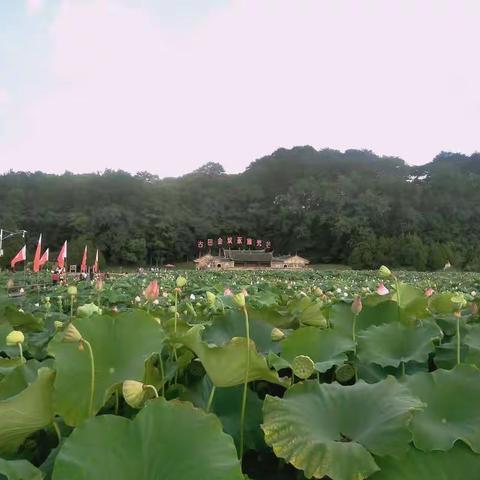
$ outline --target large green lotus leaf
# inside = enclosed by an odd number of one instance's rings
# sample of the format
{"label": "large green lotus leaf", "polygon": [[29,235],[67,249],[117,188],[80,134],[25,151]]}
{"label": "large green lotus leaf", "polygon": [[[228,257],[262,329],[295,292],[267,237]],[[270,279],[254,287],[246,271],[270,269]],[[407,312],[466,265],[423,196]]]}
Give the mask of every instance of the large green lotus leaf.
{"label": "large green lotus leaf", "polygon": [[447,452],[422,452],[411,446],[406,455],[398,458],[390,457],[378,458],[376,459],[381,470],[373,475],[369,480],[478,480],[480,469],[480,455],[474,453],[466,446],[460,443],[455,445],[453,449]]}
{"label": "large green lotus leaf", "polygon": [[32,359],[24,363],[22,363],[16,367],[4,378],[0,382],[0,400],[3,400],[12,396],[16,395],[26,388],[36,380],[39,369],[43,367],[53,367],[53,363],[50,359],[42,363]]}
{"label": "large green lotus leaf", "polygon": [[[210,346],[201,339],[201,334],[204,327],[200,325],[195,325],[183,336],[177,339],[196,354],[202,363],[208,375],[216,387],[229,387],[241,384],[245,381],[247,339],[242,337],[235,337],[229,342],[222,347]],[[287,383],[288,379],[283,380],[279,378],[278,374],[270,369],[267,364],[265,357],[257,352],[253,341],[251,341],[250,356],[250,364],[248,381],[262,380],[281,385]]]}
{"label": "large green lotus leaf", "polygon": [[[93,409],[96,413],[111,395],[113,387],[127,379],[142,381],[145,370],[145,361],[154,353],[161,351],[165,333],[155,319],[145,312],[137,310],[110,316],[105,315],[79,318],[73,322],[83,337],[91,343],[95,362],[95,384]],[[54,398],[55,412],[63,416],[67,424],[73,426],[80,424],[88,415],[91,386],[91,370],[90,359],[87,347],[80,351],[78,343],[66,343],[61,341],[63,335],[59,333],[49,344],[49,351],[55,358],[55,366],[57,373],[55,381]]]}
{"label": "large green lotus leaf", "polygon": [[333,366],[344,363],[347,359],[345,352],[353,350],[353,340],[340,333],[334,329],[320,329],[316,327],[303,327],[294,332],[281,342],[281,356],[291,363],[297,355],[307,355],[314,361],[316,369],[320,372],[325,372]]}
{"label": "large green lotus leaf", "polygon": [[13,358],[8,358],[0,357],[0,378],[2,378],[8,375],[17,367],[23,364],[24,360],[23,359],[19,357]]}
{"label": "large green lotus leaf", "polygon": [[[233,337],[245,337],[245,324],[243,312],[238,309],[227,311],[224,315],[216,316],[211,325],[206,326],[202,336],[203,340],[209,344],[213,344],[217,346],[222,346],[230,341]],[[250,319],[250,338],[254,341],[258,351],[265,353],[272,351],[277,352],[279,348],[279,344],[271,340],[272,325],[268,322],[258,319]]]}
{"label": "large green lotus leaf", "polygon": [[55,372],[48,368],[41,368],[38,372],[37,380],[20,393],[7,399],[0,401],[0,454],[6,455],[14,453],[27,437],[34,432],[50,424],[53,419],[52,396],[53,384]]}
{"label": "large green lotus leaf", "polygon": [[434,312],[440,314],[449,314],[454,312],[459,307],[451,301],[452,297],[459,295],[449,292],[445,292],[438,294],[434,295],[430,300],[429,304],[429,308]]}
{"label": "large green lotus leaf", "polygon": [[42,480],[44,477],[41,471],[34,466],[26,460],[6,460],[0,458],[0,478],[5,478],[8,480]]}
{"label": "large green lotus leaf", "polygon": [[[398,307],[397,303],[390,301],[386,301],[372,306],[364,306],[361,313],[358,315],[356,323],[356,332],[358,333],[369,328],[374,325],[380,325],[398,321]],[[330,321],[335,330],[339,331],[347,337],[352,339],[353,321],[354,315],[351,310],[351,306],[344,304],[335,304],[330,311]]]}
{"label": "large green lotus leaf", "polygon": [[187,403],[181,402],[168,402],[162,398],[149,401],[133,421],[117,416],[105,415],[89,419],[76,429],[63,445],[56,459],[52,480],[161,480],[243,480],[233,440],[222,431],[221,422],[213,415],[209,415]]}
{"label": "large green lotus leaf", "polygon": [[429,316],[428,308],[428,299],[422,290],[411,285],[403,283],[398,283],[398,291],[395,291],[391,299],[398,304],[402,310],[401,313],[402,320],[408,321],[409,319],[420,318],[424,318]]}
{"label": "large green lotus leaf", "polygon": [[452,448],[457,440],[461,440],[470,446],[475,453],[480,453],[480,372],[476,367],[468,365],[459,365],[452,370],[437,370],[432,373],[421,373],[406,377],[406,384],[412,393],[428,405],[425,409],[414,416],[411,425],[415,447],[425,451],[438,450],[446,451]]}
{"label": "large green lotus leaf", "polygon": [[434,342],[442,337],[442,333],[439,327],[433,322],[425,322],[417,327],[413,326],[409,326],[396,322],[379,326],[373,326],[358,335],[358,349],[357,353],[361,362],[366,363],[374,363],[383,367],[392,366],[396,367],[403,363],[414,361],[417,362],[426,362],[430,353],[434,351],[435,347]]}
{"label": "large green lotus leaf", "polygon": [[480,368],[480,324],[475,324],[470,327],[463,340],[463,343],[468,347],[468,351],[466,354],[465,362],[474,364]]}
{"label": "large green lotus leaf", "polygon": [[296,384],[287,391],[283,399],[266,395],[264,403],[264,423],[263,428],[267,444],[271,445],[276,455],[304,471],[307,477],[321,478],[327,476],[334,480],[363,480],[379,469],[372,455],[398,455],[407,449],[412,437],[408,427],[413,411],[422,407],[422,403],[411,395],[407,388],[392,377],[386,379],[376,384],[367,384],[361,381],[352,386],[344,386],[337,384],[321,384],[316,381],[308,381]]}

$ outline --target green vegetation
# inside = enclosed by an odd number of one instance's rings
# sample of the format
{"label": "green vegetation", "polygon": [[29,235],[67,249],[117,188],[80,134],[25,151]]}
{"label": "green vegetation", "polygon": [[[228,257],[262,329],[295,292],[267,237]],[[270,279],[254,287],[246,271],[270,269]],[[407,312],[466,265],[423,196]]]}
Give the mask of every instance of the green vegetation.
{"label": "green vegetation", "polygon": [[[3,227],[12,230],[18,228],[29,230],[29,242],[32,249],[41,231],[53,254],[66,238],[70,240],[69,259],[71,263],[79,263],[85,242],[92,253],[97,245],[110,265],[153,265],[192,259],[195,255],[195,240],[235,233],[273,240],[274,252],[285,254],[299,252],[314,263],[331,263],[348,264],[356,268],[377,268],[381,263],[418,270],[439,270],[449,261],[455,268],[480,271],[480,188],[480,153],[469,156],[441,152],[432,162],[420,167],[410,167],[399,158],[379,157],[368,151],[349,150],[344,153],[333,150],[317,151],[310,147],[297,147],[290,150],[281,149],[252,163],[241,175],[227,175],[219,164],[209,164],[184,177],[161,179],[145,172],[132,176],[124,172],[107,171],[101,174],[53,176],[40,173],[8,173],[0,177],[0,219]],[[5,264],[18,249],[19,244],[12,241],[6,244]]]}
{"label": "green vegetation", "polygon": [[476,480],[480,466],[480,313],[480,274],[451,272],[433,273],[395,272],[383,267],[378,271],[230,272],[164,271],[149,277],[135,274],[54,286],[38,284],[36,276],[0,275],[0,477],[12,480],[103,480],[108,478],[150,480],[299,480],[310,478],[338,480],[451,479]]}

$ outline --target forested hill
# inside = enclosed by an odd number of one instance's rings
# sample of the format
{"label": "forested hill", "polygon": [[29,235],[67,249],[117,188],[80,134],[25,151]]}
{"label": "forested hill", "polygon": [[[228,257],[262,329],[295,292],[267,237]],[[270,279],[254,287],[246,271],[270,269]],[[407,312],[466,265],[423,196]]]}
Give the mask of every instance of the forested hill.
{"label": "forested hill", "polygon": [[[431,162],[421,166],[409,166],[399,158],[378,156],[369,151],[349,150],[344,153],[329,149],[318,151],[308,146],[279,150],[252,163],[242,174],[227,175],[220,164],[210,163],[183,177],[161,179],[145,172],[132,175],[121,171],[76,175],[68,173],[59,176],[40,173],[10,173],[0,176],[0,226],[9,229],[27,229],[29,246],[32,250],[40,231],[53,254],[66,238],[70,241],[70,262],[79,261],[83,245],[98,246],[110,264],[143,264],[190,259],[194,256],[196,239],[238,234],[271,239],[276,253],[300,253],[315,262],[349,263],[355,267],[375,267],[383,263],[420,269],[440,269],[447,260],[457,267],[480,270],[480,154],[467,155],[442,153]],[[4,264],[20,243],[11,241],[5,244]]]}

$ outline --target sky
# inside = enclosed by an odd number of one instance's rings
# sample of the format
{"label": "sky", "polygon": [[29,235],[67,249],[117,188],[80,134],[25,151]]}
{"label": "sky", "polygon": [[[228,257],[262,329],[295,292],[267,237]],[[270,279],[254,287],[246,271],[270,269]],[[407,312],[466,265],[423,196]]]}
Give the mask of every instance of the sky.
{"label": "sky", "polygon": [[145,170],[163,177],[182,175],[210,161],[222,163],[227,172],[241,172],[249,163],[278,149],[302,145],[343,150],[350,148],[369,149],[379,154],[399,156],[411,164],[425,164],[441,151],[472,153],[480,149],[480,28],[480,1],[474,0],[200,0],[0,0],[0,171],[88,172],[119,168],[133,173]]}

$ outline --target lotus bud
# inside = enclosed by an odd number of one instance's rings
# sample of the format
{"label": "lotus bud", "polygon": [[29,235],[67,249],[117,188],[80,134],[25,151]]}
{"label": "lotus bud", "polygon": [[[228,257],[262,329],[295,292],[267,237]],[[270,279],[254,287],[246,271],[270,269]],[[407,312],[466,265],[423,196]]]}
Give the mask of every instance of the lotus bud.
{"label": "lotus bud", "polygon": [[271,337],[272,341],[278,341],[282,340],[286,336],[284,332],[281,329],[277,328],[273,328],[271,332]]}
{"label": "lotus bud", "polygon": [[23,344],[25,339],[24,334],[20,331],[16,330],[12,330],[6,337],[6,344],[9,346],[14,346],[19,344]]}
{"label": "lotus bud", "polygon": [[470,309],[472,317],[477,315],[479,311],[479,307],[477,303],[476,302],[472,302],[470,305]]}
{"label": "lotus bud", "polygon": [[307,379],[313,374],[315,369],[313,360],[309,357],[304,355],[299,355],[294,358],[291,366],[293,371],[294,375],[301,379]]}
{"label": "lotus bud", "polygon": [[433,295],[434,291],[431,287],[426,289],[425,288],[424,295],[427,297],[431,297]]}
{"label": "lotus bud", "polygon": [[176,279],[176,285],[178,288],[182,288],[186,285],[187,281],[186,277],[180,276]]}
{"label": "lotus bud", "polygon": [[248,295],[248,293],[246,289],[244,287],[241,291],[241,294],[242,292],[244,296],[247,297]]}
{"label": "lotus bud", "polygon": [[74,285],[70,285],[67,289],[67,293],[71,296],[76,296],[77,294],[77,287]]}
{"label": "lotus bud", "polygon": [[147,300],[153,300],[157,298],[158,298],[159,292],[159,288],[157,280],[152,280],[146,289],[144,293],[145,296]]}
{"label": "lotus bud", "polygon": [[392,272],[391,271],[387,266],[383,265],[379,268],[378,272],[380,277],[383,278],[388,278],[392,276]]}
{"label": "lotus bud", "polygon": [[453,314],[456,318],[461,318],[461,312],[460,310],[456,310]]}
{"label": "lotus bud", "polygon": [[241,292],[239,293],[234,295],[233,298],[234,303],[241,308],[244,308],[246,304],[245,300],[245,296],[243,292]]}
{"label": "lotus bud", "polygon": [[14,284],[14,280],[10,278],[10,280],[9,278],[6,285],[7,287],[7,289],[9,289],[13,288]]}
{"label": "lotus bud", "polygon": [[324,295],[323,294],[323,292],[321,288],[317,287],[314,290],[315,295],[320,296]]}
{"label": "lotus bud", "polygon": [[136,296],[134,300],[135,300],[136,303],[139,303],[141,300],[142,299],[138,296]]}
{"label": "lotus bud", "polygon": [[216,301],[216,295],[208,291],[207,290],[206,295],[207,301],[210,306],[214,306]]}
{"label": "lotus bud", "polygon": [[389,293],[389,291],[385,286],[383,282],[381,282],[377,285],[376,292],[377,294],[381,296],[388,295]]}
{"label": "lotus bud", "polygon": [[97,278],[95,285],[95,289],[98,291],[102,291],[104,288],[104,282],[100,277],[98,280]]}
{"label": "lotus bud", "polygon": [[361,298],[359,295],[357,295],[354,300],[351,306],[351,309],[354,314],[357,315],[362,311],[363,306]]}
{"label": "lotus bud", "polygon": [[224,296],[233,296],[233,293],[231,289],[230,288],[226,288],[224,291]]}
{"label": "lotus bud", "polygon": [[145,397],[144,384],[141,382],[133,380],[127,380],[123,382],[122,389],[123,395],[125,400],[127,404],[134,408],[140,408],[143,404]]}
{"label": "lotus bud", "polygon": [[66,327],[66,328],[64,332],[63,341],[69,343],[74,343],[79,342],[83,339],[80,333],[76,327],[71,323]]}

